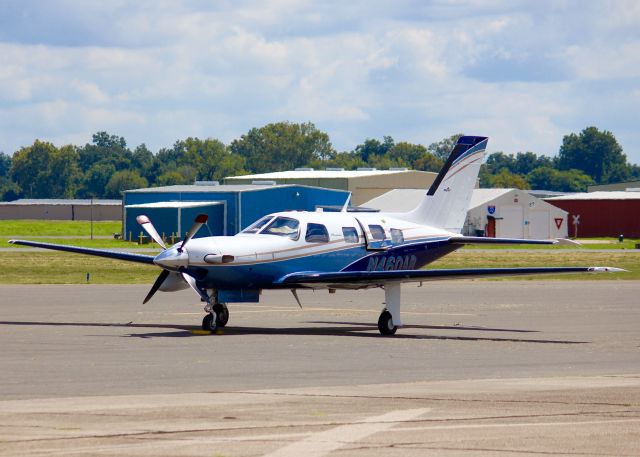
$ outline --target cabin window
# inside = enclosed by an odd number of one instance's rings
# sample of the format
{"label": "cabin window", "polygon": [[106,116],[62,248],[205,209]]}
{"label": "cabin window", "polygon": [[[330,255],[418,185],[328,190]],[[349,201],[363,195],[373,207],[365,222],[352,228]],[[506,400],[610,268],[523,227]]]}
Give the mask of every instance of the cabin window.
{"label": "cabin window", "polygon": [[385,240],[386,237],[385,232],[383,227],[379,225],[368,225],[373,240],[380,241]]}
{"label": "cabin window", "polygon": [[242,229],[242,233],[256,233],[268,223],[273,217],[274,216],[265,216],[252,224],[243,230]]}
{"label": "cabin window", "polygon": [[324,243],[329,242],[329,235],[327,229],[324,225],[315,223],[308,223],[305,237],[305,241],[309,242],[318,243]]}
{"label": "cabin window", "polygon": [[261,234],[265,234],[289,237],[289,238],[293,239],[297,239],[299,234],[299,222],[298,220],[286,217],[276,217],[269,225],[260,232]]}
{"label": "cabin window", "polygon": [[357,231],[355,227],[342,227],[342,230],[345,242],[350,243],[358,243],[359,241],[359,236]]}
{"label": "cabin window", "polygon": [[404,238],[402,230],[398,229],[393,229],[393,227],[390,231],[392,242],[395,244],[399,244],[404,243]]}

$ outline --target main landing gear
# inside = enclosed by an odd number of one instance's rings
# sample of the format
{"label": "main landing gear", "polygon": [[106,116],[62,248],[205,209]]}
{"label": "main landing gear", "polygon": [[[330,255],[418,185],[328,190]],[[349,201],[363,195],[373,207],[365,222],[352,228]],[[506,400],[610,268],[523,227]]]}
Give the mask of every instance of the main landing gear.
{"label": "main landing gear", "polygon": [[378,326],[379,332],[383,335],[391,335],[395,334],[398,328],[402,326],[400,314],[401,287],[400,283],[388,283],[384,285],[385,295],[385,302],[386,306],[381,313],[378,320]]}
{"label": "main landing gear", "polygon": [[204,308],[205,312],[208,313],[203,319],[202,324],[202,329],[214,332],[220,328],[225,327],[229,319],[229,311],[226,304],[217,302],[216,292],[215,292],[210,295],[212,297]]}

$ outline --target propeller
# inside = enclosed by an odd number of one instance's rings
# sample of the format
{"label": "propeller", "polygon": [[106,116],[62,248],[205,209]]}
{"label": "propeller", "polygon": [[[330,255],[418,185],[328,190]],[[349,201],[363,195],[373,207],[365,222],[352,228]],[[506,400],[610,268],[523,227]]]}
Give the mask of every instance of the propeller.
{"label": "propeller", "polygon": [[[165,244],[150,220],[146,215],[139,215],[136,220],[155,242],[162,247],[164,252],[159,256],[169,255],[169,258],[173,257]],[[187,233],[184,240],[177,249],[178,254],[182,254],[186,245],[206,222],[209,217],[205,214],[199,214],[196,218],[193,224]],[[162,266],[160,259],[155,263],[163,268],[143,302],[143,304],[149,301],[159,289],[174,269],[167,269]],[[180,270],[181,275],[184,280],[204,301],[208,301],[209,297],[197,287],[195,278]]]}
{"label": "propeller", "polygon": [[168,249],[167,248],[162,239],[151,222],[149,218],[145,215],[140,215],[136,217],[136,220],[142,227],[151,237],[151,238],[165,250]]}
{"label": "propeller", "polygon": [[160,274],[157,278],[153,285],[151,289],[143,301],[143,304],[146,304],[148,302],[161,286],[162,284],[170,274],[170,270],[165,270],[163,269]]}
{"label": "propeller", "polygon": [[196,218],[193,224],[187,233],[181,245],[178,249],[178,252],[182,252],[185,246],[193,237],[197,232],[207,221],[209,215],[203,214],[199,214]]}

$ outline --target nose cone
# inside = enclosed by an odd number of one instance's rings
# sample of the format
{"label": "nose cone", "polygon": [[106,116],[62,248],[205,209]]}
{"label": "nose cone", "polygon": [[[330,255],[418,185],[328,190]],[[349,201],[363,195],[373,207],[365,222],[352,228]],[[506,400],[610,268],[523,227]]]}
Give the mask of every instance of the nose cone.
{"label": "nose cone", "polygon": [[176,269],[180,267],[187,267],[189,263],[189,258],[188,254],[186,250],[180,252],[177,247],[173,247],[162,252],[154,258],[154,263],[161,267],[169,269]]}

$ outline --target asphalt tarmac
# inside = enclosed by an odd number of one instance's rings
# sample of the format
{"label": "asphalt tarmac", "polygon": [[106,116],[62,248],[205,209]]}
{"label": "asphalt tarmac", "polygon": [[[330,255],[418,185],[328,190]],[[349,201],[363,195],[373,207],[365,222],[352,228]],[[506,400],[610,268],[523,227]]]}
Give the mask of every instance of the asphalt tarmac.
{"label": "asphalt tarmac", "polygon": [[439,455],[640,455],[640,281],[453,281],[403,286],[403,328],[393,337],[380,337],[376,325],[384,294],[380,290],[353,292],[301,292],[302,311],[288,291],[264,292],[260,304],[231,305],[229,326],[215,336],[201,331],[202,307],[192,292],[158,293],[150,303],[141,305],[147,286],[0,286],[0,455],[206,455],[210,456]]}

